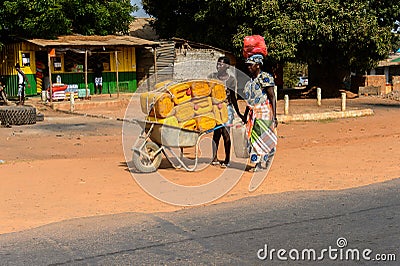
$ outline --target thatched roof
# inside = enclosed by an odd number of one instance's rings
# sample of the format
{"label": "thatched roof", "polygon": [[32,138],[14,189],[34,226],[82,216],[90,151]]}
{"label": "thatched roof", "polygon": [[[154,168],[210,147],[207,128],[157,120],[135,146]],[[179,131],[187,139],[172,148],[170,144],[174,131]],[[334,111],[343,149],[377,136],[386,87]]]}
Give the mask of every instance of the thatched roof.
{"label": "thatched roof", "polygon": [[69,47],[73,46],[77,47],[98,46],[133,46],[137,47],[150,46],[154,47],[159,45],[160,43],[131,36],[121,35],[93,36],[71,35],[66,36],[61,36],[56,39],[52,40],[42,39],[29,39],[25,41],[44,47]]}

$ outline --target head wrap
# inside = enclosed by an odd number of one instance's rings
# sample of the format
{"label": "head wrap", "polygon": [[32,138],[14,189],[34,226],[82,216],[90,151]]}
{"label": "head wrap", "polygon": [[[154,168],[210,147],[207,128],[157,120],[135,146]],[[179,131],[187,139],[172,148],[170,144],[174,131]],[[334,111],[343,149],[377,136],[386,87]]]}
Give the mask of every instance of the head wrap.
{"label": "head wrap", "polygon": [[263,57],[264,59],[263,55],[259,54],[254,54],[256,55],[253,55],[247,58],[248,59],[244,62],[247,64],[258,64],[262,65],[263,63]]}

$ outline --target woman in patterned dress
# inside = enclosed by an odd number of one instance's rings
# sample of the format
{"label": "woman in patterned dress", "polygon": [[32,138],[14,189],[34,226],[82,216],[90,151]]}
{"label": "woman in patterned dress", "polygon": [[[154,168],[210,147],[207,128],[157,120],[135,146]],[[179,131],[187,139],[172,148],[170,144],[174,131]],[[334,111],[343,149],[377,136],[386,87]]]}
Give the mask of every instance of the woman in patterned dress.
{"label": "woman in patterned dress", "polygon": [[243,120],[246,124],[246,128],[250,146],[250,161],[256,166],[250,170],[253,171],[260,171],[264,168],[262,166],[264,162],[267,168],[271,158],[274,154],[277,141],[276,129],[278,122],[276,118],[276,99],[274,89],[274,80],[272,75],[261,70],[261,67],[263,63],[263,56],[259,54],[251,55],[246,61],[246,64],[249,71],[251,79],[246,84],[244,90],[244,98],[247,104]]}

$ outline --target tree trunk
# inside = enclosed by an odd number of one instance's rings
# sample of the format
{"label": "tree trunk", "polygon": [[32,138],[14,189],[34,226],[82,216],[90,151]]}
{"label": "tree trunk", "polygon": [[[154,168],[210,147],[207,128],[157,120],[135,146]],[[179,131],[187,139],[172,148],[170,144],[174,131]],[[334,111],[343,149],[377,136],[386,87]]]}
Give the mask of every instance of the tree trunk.
{"label": "tree trunk", "polygon": [[340,91],[348,88],[350,84],[346,84],[346,81],[349,80],[350,74],[349,70],[339,66],[331,65],[320,65],[314,64],[316,65],[309,65],[309,87],[320,87],[322,92],[322,97],[327,98],[340,97]]}

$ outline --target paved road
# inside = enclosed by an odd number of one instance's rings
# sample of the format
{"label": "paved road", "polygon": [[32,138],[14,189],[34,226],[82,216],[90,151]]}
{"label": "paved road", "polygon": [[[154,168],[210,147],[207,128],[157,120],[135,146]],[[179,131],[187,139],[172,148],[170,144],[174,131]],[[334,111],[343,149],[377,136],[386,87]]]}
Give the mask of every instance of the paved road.
{"label": "paved road", "polygon": [[[188,209],[172,213],[150,214],[127,213],[116,215],[77,219],[61,222],[22,232],[0,235],[0,265],[155,265],[161,264],[232,265],[261,265],[279,262],[276,250],[270,257],[272,249],[284,249],[280,255],[287,258],[291,264],[315,265],[317,262],[301,261],[293,261],[297,250],[300,258],[304,254],[305,258],[315,250],[317,259],[322,251],[324,265],[343,265],[347,253],[350,258],[359,252],[361,261],[357,263],[375,265],[362,259],[362,252],[367,249],[365,255],[373,260],[378,253],[389,259],[393,259],[390,254],[394,254],[398,260],[379,265],[398,265],[400,258],[400,179],[356,189],[340,191],[300,192],[252,197],[235,202]],[[260,257],[265,257],[265,244],[268,248],[268,257],[263,261],[258,259],[257,252]],[[338,256],[335,262],[328,257]],[[356,264],[353,260],[345,264]],[[346,239],[347,246],[342,245]]]}

